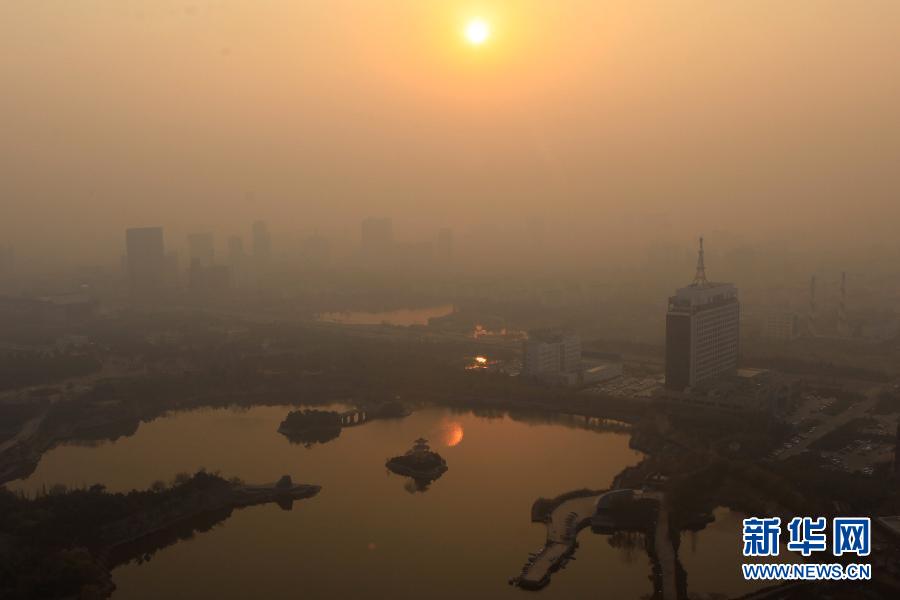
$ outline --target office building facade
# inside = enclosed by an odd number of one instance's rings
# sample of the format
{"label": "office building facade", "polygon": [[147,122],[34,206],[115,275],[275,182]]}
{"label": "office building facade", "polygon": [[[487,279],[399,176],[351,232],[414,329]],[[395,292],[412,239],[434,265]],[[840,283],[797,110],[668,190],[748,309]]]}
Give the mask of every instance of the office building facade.
{"label": "office building facade", "polygon": [[740,347],[740,307],[737,288],[733,284],[710,282],[706,280],[702,239],[698,261],[697,276],[692,284],[676,291],[675,295],[669,298],[666,326],[666,387],[671,390],[682,391],[722,375],[732,375],[737,372]]}
{"label": "office building facade", "polygon": [[126,229],[126,266],[130,289],[133,299],[137,300],[148,299],[162,292],[166,284],[167,261],[165,253],[163,230],[160,226]]}
{"label": "office building facade", "polygon": [[537,331],[529,333],[529,337],[523,344],[523,375],[529,377],[556,381],[576,376],[580,370],[582,358],[581,342],[579,336],[571,332],[553,331]]}

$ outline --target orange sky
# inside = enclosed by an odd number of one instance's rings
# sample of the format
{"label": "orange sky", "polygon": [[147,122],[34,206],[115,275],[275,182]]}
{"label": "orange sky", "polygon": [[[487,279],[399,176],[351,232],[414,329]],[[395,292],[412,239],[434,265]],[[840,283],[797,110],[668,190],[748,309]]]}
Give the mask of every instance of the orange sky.
{"label": "orange sky", "polygon": [[[0,3],[0,201],[4,207],[0,238],[40,251],[53,251],[56,242],[89,236],[84,252],[96,255],[119,247],[123,226],[161,224],[174,231],[212,229],[229,234],[261,216],[286,229],[354,230],[363,215],[393,215],[399,231],[413,237],[434,227],[538,218],[578,229],[579,234],[633,236],[639,232],[622,227],[654,214],[685,230],[717,228],[749,232],[834,229],[846,222],[845,237],[896,235],[890,219],[900,219],[900,68],[900,4],[892,0],[617,1],[579,0],[540,1],[344,0],[82,0]],[[474,14],[490,20],[495,36],[477,50],[463,43],[462,26]]]}

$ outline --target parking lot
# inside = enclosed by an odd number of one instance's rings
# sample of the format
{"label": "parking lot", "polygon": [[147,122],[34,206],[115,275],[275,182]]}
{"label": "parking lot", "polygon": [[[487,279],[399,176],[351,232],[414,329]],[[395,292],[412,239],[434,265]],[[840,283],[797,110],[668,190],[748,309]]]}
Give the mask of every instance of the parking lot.
{"label": "parking lot", "polygon": [[814,452],[836,470],[872,475],[876,465],[892,461],[894,457],[898,419],[898,414],[876,414],[873,410],[876,404],[879,390],[870,390],[864,399],[847,403],[846,409],[839,405],[842,401],[835,397],[822,394],[805,393],[800,404],[787,420],[792,425],[800,431],[771,453],[770,458],[782,460],[808,453]]}

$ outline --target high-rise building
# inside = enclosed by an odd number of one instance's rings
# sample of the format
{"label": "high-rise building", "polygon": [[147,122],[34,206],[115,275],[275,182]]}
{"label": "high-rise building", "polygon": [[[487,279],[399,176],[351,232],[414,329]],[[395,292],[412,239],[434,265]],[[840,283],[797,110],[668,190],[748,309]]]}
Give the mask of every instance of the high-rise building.
{"label": "high-rise building", "polygon": [[263,221],[255,221],[252,226],[252,251],[257,263],[265,263],[271,258],[272,246],[271,236],[267,224]]}
{"label": "high-rise building", "polygon": [[234,235],[228,238],[228,261],[230,266],[234,267],[239,267],[245,262],[245,254],[243,240],[240,236]]}
{"label": "high-rise building", "polygon": [[546,380],[559,381],[570,376],[576,377],[581,367],[582,355],[580,337],[574,333],[566,331],[553,331],[544,330],[530,332],[528,338],[523,344],[523,375]]}
{"label": "high-rise building", "polygon": [[732,283],[711,283],[706,279],[703,242],[701,237],[696,276],[693,283],[686,287],[677,290],[675,295],[669,298],[666,326],[666,387],[672,390],[681,391],[721,375],[733,374],[737,371],[739,352],[740,308],[737,289]]}
{"label": "high-rise building", "polygon": [[167,261],[164,248],[163,231],[162,227],[127,228],[126,233],[126,263],[130,287],[133,299],[138,300],[148,299],[160,293],[165,286]]}
{"label": "high-rise building", "polygon": [[393,249],[394,244],[392,222],[390,218],[367,218],[362,222],[361,231],[361,247],[364,260],[373,261],[383,261],[389,257]]}
{"label": "high-rise building", "polygon": [[189,261],[191,269],[199,267],[205,268],[212,267],[215,263],[214,239],[212,234],[208,233],[195,233],[188,236],[189,256]]}
{"label": "high-rise building", "polygon": [[230,272],[231,284],[239,288],[244,287],[252,283],[252,268],[247,254],[244,247],[243,238],[237,235],[233,235],[228,238],[227,245],[227,262]]}

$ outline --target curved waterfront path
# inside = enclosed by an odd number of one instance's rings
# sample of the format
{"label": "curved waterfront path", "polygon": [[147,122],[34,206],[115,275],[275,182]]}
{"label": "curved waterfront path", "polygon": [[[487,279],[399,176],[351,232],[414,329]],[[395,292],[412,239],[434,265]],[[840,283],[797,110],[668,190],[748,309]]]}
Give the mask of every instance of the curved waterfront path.
{"label": "curved waterfront path", "polygon": [[[549,584],[552,573],[565,566],[577,547],[577,536],[579,531],[590,524],[597,511],[598,502],[606,495],[622,490],[610,490],[610,491],[569,499],[562,502],[552,511],[546,520],[547,532],[547,540],[544,546],[525,564],[520,575],[512,579],[511,583],[526,589],[539,589]],[[661,575],[662,600],[677,600],[678,596],[676,574],[677,555],[669,534],[669,513],[663,494],[656,492],[643,493],[635,490],[635,496],[656,500],[658,508],[654,538],[656,560],[660,563]]]}
{"label": "curved waterfront path", "polygon": [[596,510],[597,503],[602,494],[570,499],[563,502],[553,510],[547,522],[547,540],[544,547],[524,567],[522,573],[515,581],[521,588],[538,589],[549,583],[551,573],[564,565],[570,556],[574,553],[578,531],[589,524]]}

